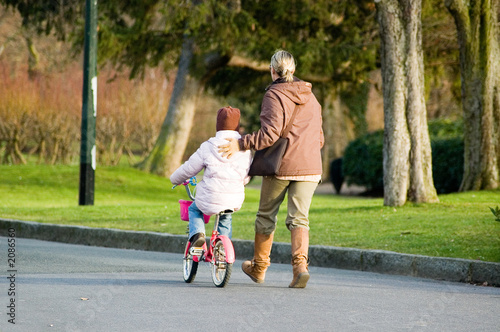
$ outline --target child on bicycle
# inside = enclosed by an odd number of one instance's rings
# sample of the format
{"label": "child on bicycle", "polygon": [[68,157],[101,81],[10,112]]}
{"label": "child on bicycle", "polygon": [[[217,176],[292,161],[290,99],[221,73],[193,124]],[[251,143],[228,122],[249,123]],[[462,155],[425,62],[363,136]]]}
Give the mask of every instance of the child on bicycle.
{"label": "child on bicycle", "polygon": [[[194,176],[204,169],[203,179],[197,185],[197,192],[195,200],[189,207],[189,239],[191,246],[200,247],[205,243],[205,228],[202,214],[213,215],[226,210],[236,211],[240,209],[245,197],[244,187],[249,181],[248,171],[252,160],[250,150],[238,152],[229,159],[223,157],[218,151],[218,146],[227,142],[225,138],[232,138],[239,139],[240,109],[229,107],[220,108],[217,113],[216,132],[215,136],[202,143],[198,150],[170,176],[172,184],[177,185]],[[232,232],[232,219],[231,214],[223,214],[220,218],[218,231],[221,235],[225,235],[231,238]]]}

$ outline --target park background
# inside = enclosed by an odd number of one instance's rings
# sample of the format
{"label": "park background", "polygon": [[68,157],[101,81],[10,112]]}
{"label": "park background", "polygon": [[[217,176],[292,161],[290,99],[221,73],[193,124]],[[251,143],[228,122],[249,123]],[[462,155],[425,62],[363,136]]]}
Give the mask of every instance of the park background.
{"label": "park background", "polygon": [[[422,15],[422,53],[425,66],[424,113],[429,122],[430,133],[454,159],[446,156],[437,167],[433,149],[434,183],[451,179],[452,185],[437,187],[439,203],[411,202],[395,207],[383,202],[382,161],[384,115],[379,28],[375,3],[368,1],[344,2],[281,1],[241,4],[245,10],[230,8],[239,1],[211,2],[200,12],[189,12],[190,7],[174,1],[152,2],[128,8],[103,6],[104,21],[100,27],[100,62],[98,67],[96,204],[91,207],[77,207],[81,112],[83,13],[76,4],[73,15],[82,14],[69,24],[62,8],[37,7],[38,11],[49,13],[45,18],[11,8],[2,8],[0,24],[0,87],[1,217],[15,219],[184,234],[185,225],[178,220],[177,199],[184,198],[182,192],[169,190],[168,167],[153,168],[145,162],[153,152],[168,112],[191,113],[192,123],[180,131],[186,141],[177,163],[185,160],[200,144],[214,133],[216,109],[229,104],[242,110],[242,129],[247,132],[257,129],[259,106],[265,86],[270,83],[267,61],[277,47],[291,50],[298,59],[297,76],[311,81],[322,104],[326,145],[323,151],[325,182],[333,180],[331,163],[351,152],[352,158],[344,161],[340,177],[347,183],[364,187],[370,196],[317,195],[311,210],[311,244],[380,249],[428,255],[500,261],[500,225],[493,210],[500,202],[498,189],[459,192],[463,168],[463,121],[460,49],[454,20],[443,1],[424,1]],[[189,85],[198,88],[182,98],[196,102],[173,109],[171,101],[187,30],[192,34],[192,62],[189,68]],[[235,238],[252,239],[254,218],[258,200],[258,178],[247,190],[247,200],[235,223]],[[216,51],[224,53],[215,69],[203,67]],[[289,237],[283,225],[276,235],[278,241],[287,242]],[[155,38],[153,27],[161,25],[166,36]],[[493,122],[496,129],[500,126],[497,105]],[[19,5],[24,1],[2,1],[2,4]],[[19,11],[31,20],[25,25]],[[123,15],[123,20],[111,17],[110,13]],[[498,6],[491,9],[498,20]],[[164,158],[174,166],[173,156]],[[230,16],[231,11],[246,14]]]}

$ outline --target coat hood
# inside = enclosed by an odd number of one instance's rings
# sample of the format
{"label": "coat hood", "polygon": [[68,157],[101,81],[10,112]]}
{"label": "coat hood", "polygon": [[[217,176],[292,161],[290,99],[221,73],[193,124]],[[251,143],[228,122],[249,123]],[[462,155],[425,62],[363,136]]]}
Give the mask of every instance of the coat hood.
{"label": "coat hood", "polygon": [[278,79],[271,84],[267,89],[268,91],[272,91],[276,93],[287,97],[296,104],[301,105],[307,103],[313,95],[312,90],[312,84],[295,78],[293,82],[287,82],[282,79]]}
{"label": "coat hood", "polygon": [[[229,142],[225,139],[228,138],[240,139],[241,135],[237,131],[227,130],[223,130],[216,132],[216,136],[211,138],[207,141],[210,145],[210,149],[215,157],[220,161],[224,163],[231,162],[232,160],[222,156],[222,154],[218,152],[220,145],[226,144]],[[240,154],[237,153],[230,159],[237,158]]]}

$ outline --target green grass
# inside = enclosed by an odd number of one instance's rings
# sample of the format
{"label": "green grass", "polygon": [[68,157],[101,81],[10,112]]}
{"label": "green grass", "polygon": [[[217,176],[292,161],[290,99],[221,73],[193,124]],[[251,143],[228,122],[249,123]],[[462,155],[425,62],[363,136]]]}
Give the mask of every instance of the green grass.
{"label": "green grass", "polygon": [[[500,262],[500,224],[489,209],[500,205],[500,190],[441,195],[439,204],[408,204],[400,208],[384,207],[382,199],[377,199],[331,195],[315,195],[310,213],[311,228],[310,243],[333,246],[389,250],[403,253],[472,259]],[[183,187],[173,189],[168,179],[145,173],[129,167],[99,167],[96,172],[95,191],[95,205],[78,207],[79,166],[46,166],[32,165],[16,166],[0,165],[0,217],[49,223],[160,232],[175,234],[185,234],[187,223],[180,220],[178,200],[187,198]],[[252,240],[254,235],[253,223],[258,206],[259,191],[254,184],[246,188],[246,199],[242,209],[233,215],[233,238]],[[275,237],[276,242],[289,242],[289,233],[284,224],[286,209],[284,204],[278,217],[279,223]]]}

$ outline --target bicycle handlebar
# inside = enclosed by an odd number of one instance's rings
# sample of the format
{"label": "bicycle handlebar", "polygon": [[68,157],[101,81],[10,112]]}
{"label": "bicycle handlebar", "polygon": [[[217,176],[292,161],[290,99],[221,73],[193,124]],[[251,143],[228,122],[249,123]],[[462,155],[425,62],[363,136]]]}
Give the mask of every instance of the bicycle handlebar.
{"label": "bicycle handlebar", "polygon": [[[194,176],[189,179],[183,182],[182,185],[184,185],[187,193],[190,199],[194,201],[194,196],[189,187],[189,185],[194,186],[192,187],[196,186],[197,182],[197,180],[195,176]],[[178,186],[176,185],[175,185],[171,188],[173,189]]]}

